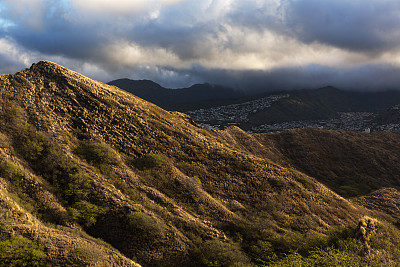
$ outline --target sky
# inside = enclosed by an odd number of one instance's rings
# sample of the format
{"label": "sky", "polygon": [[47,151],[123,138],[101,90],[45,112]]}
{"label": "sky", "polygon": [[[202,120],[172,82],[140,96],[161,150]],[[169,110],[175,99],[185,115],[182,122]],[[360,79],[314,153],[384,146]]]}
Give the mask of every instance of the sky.
{"label": "sky", "polygon": [[224,85],[244,90],[265,91],[323,87],[330,85],[338,88],[369,91],[373,90],[400,89],[400,1],[396,0],[84,0],[0,0],[0,74],[14,73],[41,60],[49,60],[81,73],[89,77],[105,82],[120,78],[149,79],[169,88],[177,88],[205,82]]}

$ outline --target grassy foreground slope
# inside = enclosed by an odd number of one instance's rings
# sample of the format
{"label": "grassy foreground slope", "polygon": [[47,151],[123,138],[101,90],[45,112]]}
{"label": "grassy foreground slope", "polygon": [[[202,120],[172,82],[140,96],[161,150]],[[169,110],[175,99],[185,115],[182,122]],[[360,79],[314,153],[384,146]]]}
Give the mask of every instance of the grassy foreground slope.
{"label": "grassy foreground slope", "polygon": [[[355,262],[362,264],[377,262],[394,263],[400,259],[396,246],[400,240],[398,230],[389,223],[363,219],[364,224],[356,225],[369,211],[341,197],[313,178],[297,170],[298,165],[290,167],[280,157],[276,146],[266,146],[264,141],[244,133],[214,132],[197,127],[188,116],[175,112],[169,112],[117,88],[90,79],[53,63],[42,61],[17,74],[0,76],[1,111],[0,146],[0,171],[1,245],[7,246],[14,241],[21,244],[21,253],[12,256],[10,260],[28,255],[33,263],[47,265],[129,266],[138,263],[144,266],[264,266],[299,260],[306,262],[326,253],[340,257],[353,257]],[[390,233],[393,239],[383,244],[371,241]],[[1,260],[8,258],[3,252]]]}

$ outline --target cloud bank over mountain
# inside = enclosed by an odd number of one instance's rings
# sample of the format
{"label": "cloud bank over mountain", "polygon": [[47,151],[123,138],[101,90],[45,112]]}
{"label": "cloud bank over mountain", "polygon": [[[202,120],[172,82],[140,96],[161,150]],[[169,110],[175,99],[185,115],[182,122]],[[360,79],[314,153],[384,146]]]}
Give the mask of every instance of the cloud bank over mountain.
{"label": "cloud bank over mountain", "polygon": [[400,75],[396,75],[400,69],[400,2],[393,0],[373,0],[369,1],[353,0],[259,0],[255,1],[223,0],[196,1],[192,0],[112,0],[81,1],[75,0],[1,0],[0,5],[0,73],[14,72],[41,59],[52,60],[102,81],[125,77],[136,79],[150,79],[169,87],[179,87],[198,82],[218,83],[244,89],[269,90],[324,86],[328,84],[344,88],[364,90],[400,89]]}

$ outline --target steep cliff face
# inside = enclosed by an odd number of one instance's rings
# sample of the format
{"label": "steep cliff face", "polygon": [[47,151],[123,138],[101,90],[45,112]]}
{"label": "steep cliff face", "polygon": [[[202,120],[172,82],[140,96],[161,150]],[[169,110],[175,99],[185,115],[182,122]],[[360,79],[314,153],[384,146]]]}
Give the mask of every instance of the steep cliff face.
{"label": "steep cliff face", "polygon": [[[0,206],[2,210],[1,223],[8,225],[2,230],[8,236],[22,236],[39,244],[45,252],[47,263],[53,264],[134,266],[134,261],[145,266],[164,266],[207,265],[217,262],[222,266],[235,262],[250,265],[271,260],[272,255],[279,257],[299,245],[303,234],[311,231],[322,235],[334,227],[352,224],[369,212],[338,195],[313,178],[293,168],[283,167],[279,147],[276,142],[257,139],[235,128],[222,132],[209,131],[198,127],[187,115],[167,111],[114,87],[90,79],[51,62],[42,61],[17,74],[0,76],[1,111],[0,145]],[[227,260],[215,259],[220,251]],[[268,243],[268,252],[254,253],[265,248]]]}

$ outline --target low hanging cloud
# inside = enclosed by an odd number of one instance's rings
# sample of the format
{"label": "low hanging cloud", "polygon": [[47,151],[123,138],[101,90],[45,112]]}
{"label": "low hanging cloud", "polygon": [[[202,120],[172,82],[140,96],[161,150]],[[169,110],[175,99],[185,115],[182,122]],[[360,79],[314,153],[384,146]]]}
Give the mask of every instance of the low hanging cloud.
{"label": "low hanging cloud", "polygon": [[373,0],[369,1],[355,0],[269,0],[251,1],[229,0],[136,0],[132,1],[124,0],[2,0],[0,6],[0,73],[14,72],[40,59],[52,60],[81,72],[88,76],[104,81],[125,77],[140,79],[150,79],[169,87],[184,87],[196,82],[206,82],[222,84],[245,90],[264,90],[293,89],[331,85],[352,89],[366,90],[399,89],[400,85],[396,75],[400,65],[400,3],[396,0]]}
{"label": "low hanging cloud", "polygon": [[386,64],[373,64],[369,65],[363,65],[358,67],[345,69],[328,67],[319,65],[310,65],[306,66],[278,68],[268,71],[216,69],[209,70],[199,66],[194,66],[190,69],[184,70],[176,70],[170,69],[178,80],[182,77],[192,77],[193,81],[199,81],[206,80],[216,84],[223,84],[241,90],[249,90],[255,93],[259,93],[267,91],[271,91],[292,90],[306,88],[315,89],[327,86],[335,86],[339,88],[347,90],[368,91],[399,90],[400,78],[400,67]]}

